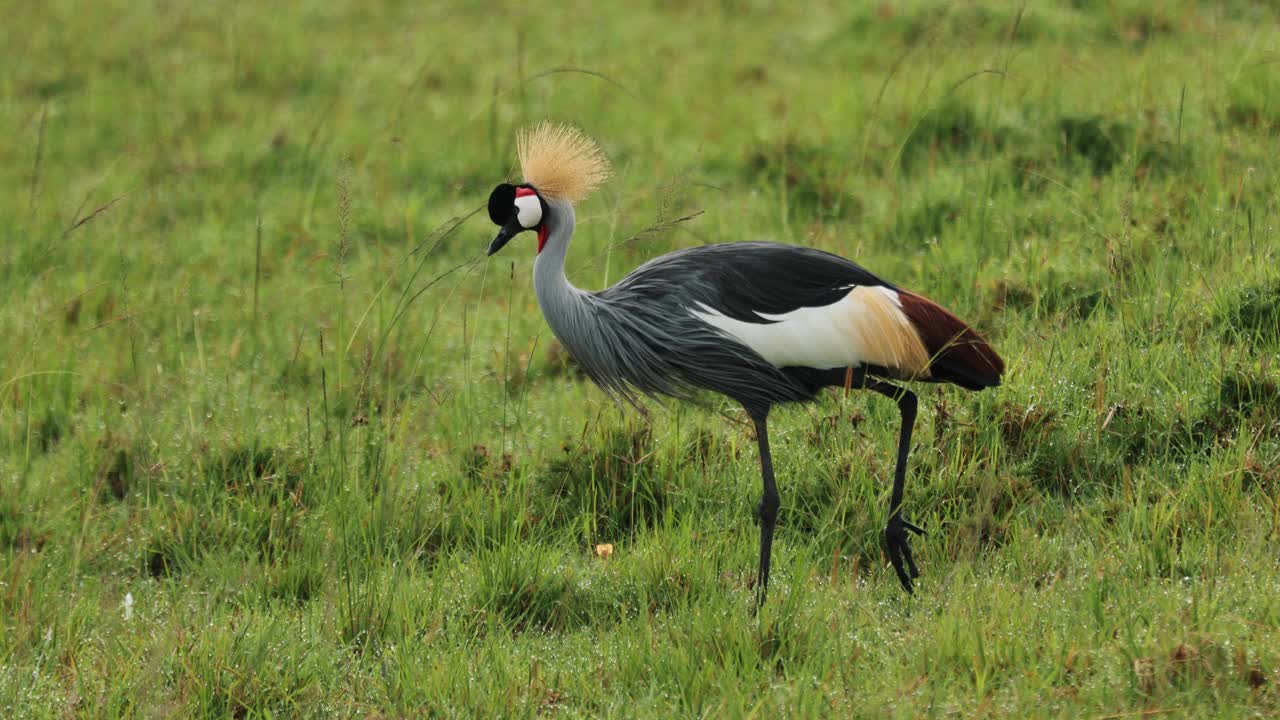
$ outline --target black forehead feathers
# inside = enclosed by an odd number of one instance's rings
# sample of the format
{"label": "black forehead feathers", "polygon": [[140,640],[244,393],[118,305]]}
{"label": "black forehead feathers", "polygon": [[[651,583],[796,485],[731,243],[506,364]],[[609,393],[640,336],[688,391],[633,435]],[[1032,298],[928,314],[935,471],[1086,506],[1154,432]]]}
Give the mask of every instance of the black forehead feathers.
{"label": "black forehead feathers", "polygon": [[509,220],[513,212],[516,189],[512,184],[503,183],[497,186],[492,192],[488,202],[488,211],[491,221],[496,225],[502,226]]}

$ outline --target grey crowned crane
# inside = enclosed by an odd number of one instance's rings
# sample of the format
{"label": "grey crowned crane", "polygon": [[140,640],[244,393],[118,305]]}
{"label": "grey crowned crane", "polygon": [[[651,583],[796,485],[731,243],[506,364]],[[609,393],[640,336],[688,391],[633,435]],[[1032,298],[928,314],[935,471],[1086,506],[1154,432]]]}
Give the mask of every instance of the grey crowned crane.
{"label": "grey crowned crane", "polygon": [[761,533],[757,601],[765,599],[779,498],[770,453],[766,418],[775,405],[813,400],[824,388],[835,386],[869,390],[895,400],[902,418],[885,538],[888,556],[904,589],[911,594],[917,573],[907,535],[924,530],[902,517],[903,489],[917,404],[916,394],[889,381],[948,382],[973,391],[999,385],[1005,365],[986,341],[949,311],[921,295],[896,287],[848,260],[819,250],[768,242],[736,242],[684,249],[650,260],[613,286],[597,292],[581,291],[567,280],[563,267],[575,226],[575,206],[609,176],[609,164],[597,144],[574,127],[545,123],[520,133],[517,145],[524,183],[499,185],[490,195],[489,216],[500,229],[487,251],[491,256],[524,230],[537,232],[534,286],[539,306],[554,334],[594,382],[614,397],[635,401],[637,394],[688,397],[699,389],[716,391],[742,404],[755,426],[763,479],[763,495],[758,507]]}

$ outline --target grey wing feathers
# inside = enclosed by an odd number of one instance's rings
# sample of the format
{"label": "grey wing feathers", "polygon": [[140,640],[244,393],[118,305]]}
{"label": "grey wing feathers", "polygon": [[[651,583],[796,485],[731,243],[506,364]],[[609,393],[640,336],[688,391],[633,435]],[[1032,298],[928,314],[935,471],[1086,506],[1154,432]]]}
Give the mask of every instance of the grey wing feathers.
{"label": "grey wing feathers", "polygon": [[582,364],[590,377],[611,393],[634,402],[634,392],[688,397],[696,387],[717,391],[750,405],[769,405],[810,398],[815,389],[690,313],[701,305],[746,322],[768,323],[756,313],[785,313],[800,307],[826,305],[841,299],[853,285],[889,285],[852,262],[821,251],[773,243],[731,243],[693,248],[671,253],[646,263],[616,285],[592,295],[592,313],[601,321],[590,324],[599,335],[591,344],[598,352]]}
{"label": "grey wing feathers", "polygon": [[748,348],[728,338],[677,305],[602,301],[593,297],[592,311],[600,321],[590,324],[590,332],[596,336],[589,341],[595,352],[575,355],[590,378],[615,397],[635,403],[637,393],[690,399],[698,389],[715,390],[752,406],[769,405],[801,399],[812,394],[810,390]]}

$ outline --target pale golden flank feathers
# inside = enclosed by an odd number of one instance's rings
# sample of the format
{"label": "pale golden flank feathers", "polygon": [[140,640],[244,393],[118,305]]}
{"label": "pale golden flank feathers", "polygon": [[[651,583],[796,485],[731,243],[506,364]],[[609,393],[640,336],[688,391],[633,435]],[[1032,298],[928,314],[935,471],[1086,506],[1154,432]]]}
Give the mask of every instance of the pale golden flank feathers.
{"label": "pale golden flank feathers", "polygon": [[859,286],[853,289],[847,297],[860,312],[848,314],[849,331],[856,336],[861,347],[865,348],[872,356],[867,358],[869,362],[901,373],[905,379],[929,377],[929,355],[918,333],[899,307],[880,287]]}
{"label": "pale golden flank feathers", "polygon": [[544,121],[536,126],[522,130],[517,137],[518,156],[525,182],[533,186],[544,196],[565,200],[576,204],[583,200],[610,176],[609,162],[596,142],[576,127]]}

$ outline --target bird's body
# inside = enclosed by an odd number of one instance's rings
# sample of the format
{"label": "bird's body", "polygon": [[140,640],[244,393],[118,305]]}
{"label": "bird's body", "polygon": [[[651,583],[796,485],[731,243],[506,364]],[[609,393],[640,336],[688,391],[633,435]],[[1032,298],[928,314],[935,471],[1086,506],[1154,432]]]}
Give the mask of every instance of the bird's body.
{"label": "bird's body", "polygon": [[[998,378],[960,357],[962,345],[927,347],[914,323],[930,319],[917,309],[928,308],[945,322],[950,314],[929,301],[895,287],[845,258],[809,248],[766,242],[738,242],[695,247],[666,254],[646,263],[611,287],[590,293],[571,286],[563,272],[563,254],[544,250],[535,261],[535,288],[542,311],[556,336],[597,384],[624,398],[640,393],[684,397],[697,388],[722,393],[749,407],[809,401],[834,379],[843,382],[847,368],[862,368],[881,377],[905,380],[952,381],[975,390],[998,383]],[[566,232],[564,217],[572,218],[572,206],[551,204],[558,220],[550,225],[547,248],[567,248],[568,243],[549,239]],[[967,328],[956,319],[948,330],[958,338]]]}
{"label": "bird's body", "polygon": [[840,256],[802,247],[764,242],[736,242],[679,250],[647,262],[612,287],[591,293],[572,286],[563,267],[576,222],[572,204],[608,173],[593,142],[570,129],[544,125],[521,139],[521,158],[528,186],[499,186],[490,201],[490,215],[503,228],[489,250],[493,253],[520,231],[537,229],[539,243],[533,278],[539,305],[554,334],[596,383],[616,397],[634,400],[637,393],[686,398],[699,389],[721,393],[741,403],[755,422],[766,490],[761,505],[761,600],[767,581],[774,523],[779,503],[768,447],[766,416],[774,405],[812,400],[824,387],[843,384],[895,398],[904,417],[886,536],[891,559],[905,588],[910,592],[915,571],[905,531],[920,529],[900,518],[902,488],[916,405],[915,396],[887,380],[950,382],[974,391],[999,384],[1004,362],[986,342],[955,316],[926,298],[896,287]]}

